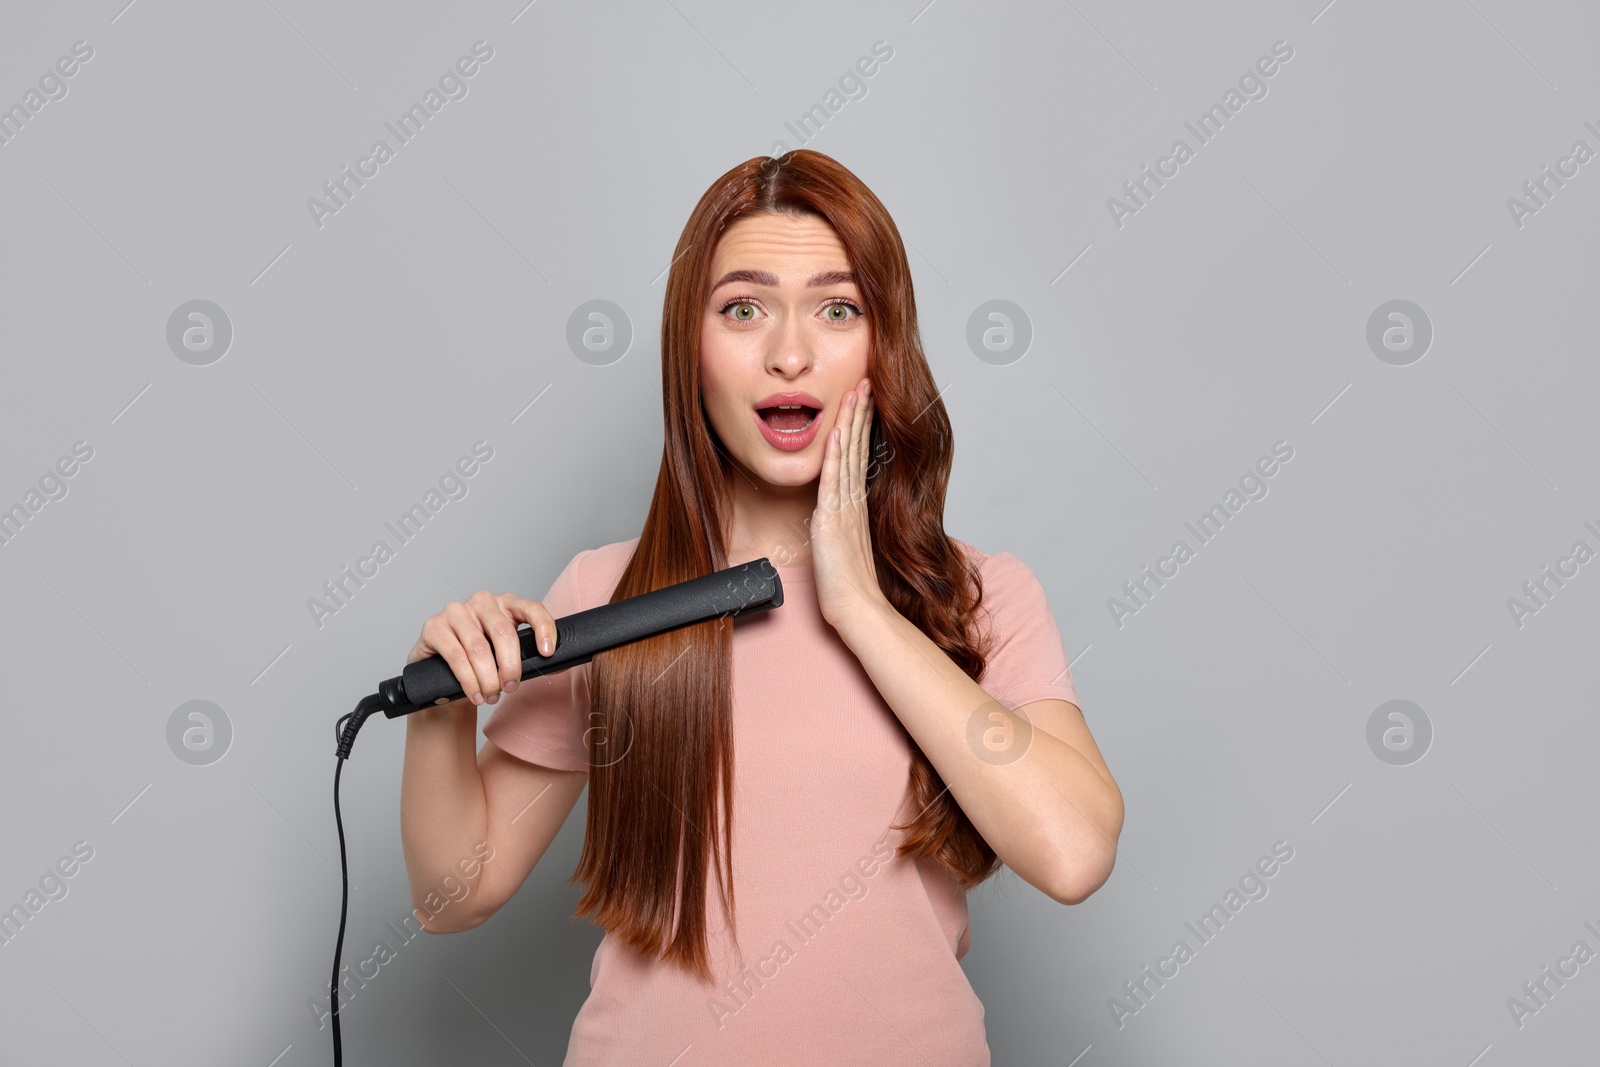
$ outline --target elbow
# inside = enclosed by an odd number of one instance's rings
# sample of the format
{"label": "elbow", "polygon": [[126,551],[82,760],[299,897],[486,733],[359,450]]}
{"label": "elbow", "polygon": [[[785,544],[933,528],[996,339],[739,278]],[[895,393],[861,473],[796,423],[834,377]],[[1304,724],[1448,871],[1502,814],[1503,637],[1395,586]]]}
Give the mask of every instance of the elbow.
{"label": "elbow", "polygon": [[499,883],[488,884],[487,872],[483,872],[463,890],[455,892],[461,886],[451,881],[452,893],[446,896],[434,891],[426,891],[419,902],[414,887],[412,917],[424,932],[435,934],[459,933],[474,929],[488,921],[508,899],[510,895],[503,895]]}
{"label": "elbow", "polygon": [[1054,900],[1062,905],[1076,905],[1089,898],[1109,879],[1117,858],[1116,842],[1120,835],[1123,819],[1123,806],[1120,792],[1113,790],[1111,807],[1104,827],[1095,827],[1078,838],[1070,848],[1062,850],[1055,874],[1045,892]]}
{"label": "elbow", "polygon": [[[423,931],[435,935],[465,932],[481,925],[492,915],[493,911],[474,911],[470,912],[458,910],[453,914],[445,910],[430,916],[420,924]],[[414,906],[413,914],[418,917],[429,914],[421,906]]]}
{"label": "elbow", "polygon": [[1076,905],[1086,900],[1108,880],[1115,863],[1115,849],[1108,847],[1091,853],[1091,859],[1080,855],[1061,873],[1051,882],[1046,892],[1056,902],[1063,905]]}

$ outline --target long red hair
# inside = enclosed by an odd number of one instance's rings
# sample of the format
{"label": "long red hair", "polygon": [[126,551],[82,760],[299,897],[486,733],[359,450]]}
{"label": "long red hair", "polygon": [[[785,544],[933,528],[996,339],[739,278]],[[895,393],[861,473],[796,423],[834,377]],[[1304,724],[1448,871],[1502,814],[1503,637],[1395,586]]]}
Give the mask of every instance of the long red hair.
{"label": "long red hair", "polygon": [[[636,548],[613,593],[612,602],[729,567],[725,549],[731,532],[730,461],[702,405],[698,352],[713,251],[725,228],[752,213],[783,212],[821,216],[838,235],[856,275],[871,333],[867,368],[876,404],[870,456],[892,458],[873,464],[866,491],[877,577],[885,597],[976,681],[985,667],[984,634],[968,633],[983,594],[978,570],[942,528],[953,443],[950,422],[921,347],[909,265],[898,230],[880,200],[850,171],[825,154],[798,148],[779,157],[756,156],[719,177],[697,203],[677,243],[666,285],[661,331],[664,445],[657,486]],[[579,865],[570,880],[587,885],[576,909],[642,953],[674,961],[704,980],[711,980],[705,902],[712,855],[728,924],[733,928],[731,685],[733,619],[723,617],[599,653],[590,664],[591,758],[586,833]],[[896,855],[933,856],[970,889],[997,871],[999,859],[957,804],[925,755],[907,733],[912,756],[908,784],[918,810]]]}

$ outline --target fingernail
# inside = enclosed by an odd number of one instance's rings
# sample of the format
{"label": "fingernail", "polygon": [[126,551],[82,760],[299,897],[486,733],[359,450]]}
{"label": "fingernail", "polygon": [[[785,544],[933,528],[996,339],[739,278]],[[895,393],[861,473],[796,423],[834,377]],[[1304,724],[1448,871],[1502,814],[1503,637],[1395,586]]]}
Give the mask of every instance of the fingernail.
{"label": "fingernail", "polygon": [[513,693],[520,683],[520,679],[514,679],[509,681],[508,681],[504,688],[506,693]]}
{"label": "fingernail", "polygon": [[471,695],[471,700],[474,705],[480,705],[483,701],[483,695],[479,692],[473,692]]}

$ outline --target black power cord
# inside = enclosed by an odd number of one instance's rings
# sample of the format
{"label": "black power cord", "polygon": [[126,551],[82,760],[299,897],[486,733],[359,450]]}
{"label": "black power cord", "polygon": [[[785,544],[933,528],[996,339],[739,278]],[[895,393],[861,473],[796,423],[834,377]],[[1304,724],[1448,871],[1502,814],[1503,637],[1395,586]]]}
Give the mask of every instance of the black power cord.
{"label": "black power cord", "polygon": [[341,898],[340,921],[336,942],[330,991],[332,1003],[332,1036],[335,1067],[342,1067],[342,1047],[340,1023],[340,973],[342,946],[345,934],[349,893],[349,882],[346,849],[339,800],[339,789],[342,769],[349,756],[355,737],[365,720],[372,714],[386,706],[388,702],[380,692],[362,699],[355,710],[341,717],[336,724],[337,758],[334,786],[334,804],[341,862]]}

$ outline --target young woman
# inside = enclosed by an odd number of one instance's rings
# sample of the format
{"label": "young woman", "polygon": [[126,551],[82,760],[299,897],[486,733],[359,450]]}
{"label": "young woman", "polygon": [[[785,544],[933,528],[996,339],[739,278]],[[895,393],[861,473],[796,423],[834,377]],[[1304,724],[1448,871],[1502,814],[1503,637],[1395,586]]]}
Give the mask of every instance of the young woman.
{"label": "young woman", "polygon": [[[591,990],[573,1025],[565,1064],[685,1066],[769,1062],[988,1065],[983,1009],[958,963],[971,942],[965,892],[1004,865],[1061,904],[1082,902],[1110,876],[1123,817],[1122,797],[1083,720],[1058,629],[1033,571],[1009,551],[987,555],[941,528],[953,444],[950,423],[920,345],[909,265],[895,224],[873,192],[830,157],[804,149],[735,166],[706,191],[683,230],[668,278],[662,328],[665,447],[653,500],[640,536],[579,552],[540,601],[482,591],[428,619],[409,659],[443,655],[469,697],[408,717],[401,827],[414,900],[486,841],[493,848],[467,895],[427,921],[439,933],[481,924],[518,890],[588,785],[586,836],[575,880],[586,887],[576,912],[607,929],[591,968]],[[560,641],[554,619],[766,556],[784,585],[783,606],[742,619],[717,619],[611,650],[578,668],[518,685],[517,624],[530,624],[547,653]],[[476,752],[477,704],[498,704]]]}

